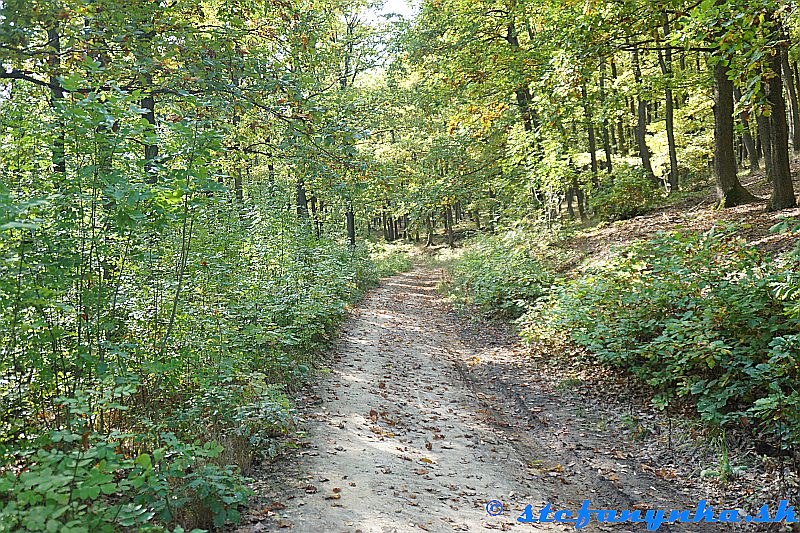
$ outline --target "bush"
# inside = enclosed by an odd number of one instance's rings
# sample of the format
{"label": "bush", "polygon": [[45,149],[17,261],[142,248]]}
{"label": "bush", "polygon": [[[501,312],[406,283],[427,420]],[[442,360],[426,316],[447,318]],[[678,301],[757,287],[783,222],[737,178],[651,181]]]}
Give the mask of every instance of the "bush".
{"label": "bush", "polygon": [[617,166],[609,177],[611,184],[598,190],[590,199],[593,210],[601,218],[609,221],[629,219],[646,212],[661,194],[660,190],[646,174],[642,169],[626,166]]}
{"label": "bush", "polygon": [[636,245],[606,264],[598,265],[579,278],[558,285],[553,292],[520,320],[523,336],[530,341],[558,333],[586,348],[602,363],[634,374],[657,391],[653,402],[662,408],[677,398],[691,398],[703,420],[722,426],[750,420],[786,445],[800,444],[799,403],[795,385],[799,376],[800,319],[793,311],[793,303],[780,298],[776,291],[783,280],[796,278],[796,262],[788,258],[776,263],[736,238],[732,230],[716,229],[706,233],[666,233]]}
{"label": "bush", "polygon": [[[90,429],[89,424],[97,403],[103,404],[106,413],[119,415],[127,409],[112,398],[129,396],[136,392],[132,386],[122,386],[103,394],[77,392],[74,398],[62,398],[62,406],[70,411],[67,427],[49,432],[28,451],[8,452],[2,456],[6,466],[0,474],[0,532],[25,531],[55,531],[73,533],[116,532],[121,529],[143,531],[168,531],[167,527],[175,527],[175,532],[184,531],[179,525],[208,528],[221,526],[227,521],[238,521],[240,508],[245,504],[250,492],[236,466],[215,464],[224,448],[213,441],[184,442],[171,433],[152,435],[114,432],[102,434]],[[150,451],[137,454],[134,458],[130,450],[149,446]]]}
{"label": "bush", "polygon": [[515,318],[521,315],[529,304],[545,294],[553,278],[549,263],[552,252],[536,244],[541,235],[532,235],[530,230],[515,229],[496,236],[476,236],[464,253],[455,263],[452,274],[453,280],[448,289],[451,296],[458,303],[475,306],[484,314],[507,318]]}

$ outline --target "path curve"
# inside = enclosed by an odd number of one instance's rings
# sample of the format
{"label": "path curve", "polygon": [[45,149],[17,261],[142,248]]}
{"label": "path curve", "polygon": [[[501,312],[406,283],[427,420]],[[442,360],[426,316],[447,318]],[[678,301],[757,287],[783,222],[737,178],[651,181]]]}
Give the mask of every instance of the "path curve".
{"label": "path curve", "polygon": [[[261,491],[259,507],[241,533],[278,530],[317,533],[373,533],[479,531],[574,531],[574,527],[563,524],[520,524],[515,520],[528,503],[538,510],[549,500],[562,509],[578,509],[583,498],[600,500],[618,506],[632,503],[618,479],[601,476],[608,452],[584,456],[561,449],[572,414],[560,400],[543,392],[538,397],[545,405],[528,409],[507,391],[513,387],[494,376],[482,376],[480,368],[495,354],[508,358],[507,349],[477,350],[473,342],[467,347],[452,314],[447,312],[435,288],[441,273],[424,267],[386,280],[369,294],[347,322],[334,348],[330,374],[317,384],[317,401],[305,413],[308,445],[287,461],[275,463],[273,472],[264,473],[262,482],[272,486]],[[633,473],[628,490],[640,495],[660,495],[661,504],[676,503],[673,490],[657,477]],[[619,442],[576,442],[567,448],[615,450]],[[628,524],[604,525],[591,524],[582,531],[643,531]],[[526,411],[540,413],[543,408],[552,422],[532,425]],[[490,517],[485,507],[490,500],[501,501],[506,512]],[[661,531],[702,531],[707,529],[697,524],[686,526],[662,526]],[[569,439],[587,437],[579,431]],[[552,425],[563,419],[563,429]],[[691,503],[684,497],[680,505]]]}

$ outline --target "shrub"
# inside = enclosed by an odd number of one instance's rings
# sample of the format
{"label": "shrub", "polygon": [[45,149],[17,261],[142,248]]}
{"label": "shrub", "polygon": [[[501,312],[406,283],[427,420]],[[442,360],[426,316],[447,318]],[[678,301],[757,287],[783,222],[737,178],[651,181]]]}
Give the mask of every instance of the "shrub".
{"label": "shrub", "polygon": [[796,278],[796,263],[788,257],[776,263],[745,244],[729,229],[715,229],[705,233],[666,233],[634,246],[606,264],[596,266],[580,277],[556,286],[553,292],[520,320],[522,334],[529,341],[557,333],[588,349],[601,363],[633,373],[657,391],[653,402],[663,407],[676,398],[691,398],[703,420],[722,426],[755,419],[761,429],[788,445],[800,443],[799,406],[796,384],[799,374],[800,322],[793,303],[780,298],[776,290],[783,280]]}
{"label": "shrub", "polygon": [[448,289],[452,298],[462,304],[475,306],[485,314],[508,318],[515,318],[521,315],[529,304],[545,294],[552,280],[549,258],[553,252],[535,244],[541,236],[534,237],[529,230],[514,229],[496,236],[477,236],[453,266],[453,281]]}
{"label": "shrub", "polygon": [[617,166],[609,178],[612,182],[608,186],[600,188],[590,199],[593,210],[601,218],[608,221],[629,219],[645,212],[661,194],[660,190],[646,174],[640,169],[627,166]]}
{"label": "shrub", "polygon": [[[171,433],[149,436],[115,432],[100,434],[88,426],[93,410],[91,400],[103,401],[107,413],[126,411],[126,407],[111,400],[115,396],[128,396],[136,391],[129,387],[118,387],[104,397],[80,392],[73,398],[63,399],[62,404],[69,409],[69,422],[64,428],[48,432],[28,451],[9,452],[2,456],[6,465],[0,472],[0,531],[55,531],[72,533],[115,532],[122,528],[145,531],[167,531],[166,527],[176,527],[175,532],[184,530],[177,524],[207,528],[222,526],[227,520],[238,521],[240,510],[250,493],[236,466],[214,464],[224,448],[212,441],[183,442]],[[148,452],[133,457],[125,451],[159,442]]]}

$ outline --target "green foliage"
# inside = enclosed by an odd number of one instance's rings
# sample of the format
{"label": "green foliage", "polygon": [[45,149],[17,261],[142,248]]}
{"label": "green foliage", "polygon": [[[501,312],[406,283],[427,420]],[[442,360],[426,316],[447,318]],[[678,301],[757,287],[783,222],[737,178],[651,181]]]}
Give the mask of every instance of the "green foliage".
{"label": "green foliage", "polygon": [[520,228],[512,229],[495,236],[480,235],[473,239],[461,257],[454,263],[452,275],[454,279],[448,288],[449,293],[459,303],[475,306],[485,314],[508,318],[515,318],[521,315],[529,304],[545,294],[553,279],[552,264],[554,253],[538,241],[534,230]]}
{"label": "green foliage", "polygon": [[742,243],[731,229],[715,229],[706,233],[666,233],[634,246],[605,264],[595,266],[578,278],[558,284],[548,298],[541,300],[520,322],[524,338],[530,340],[555,334],[563,335],[579,345],[587,348],[600,362],[635,375],[655,389],[654,404],[664,407],[679,397],[691,400],[704,420],[722,426],[752,419],[761,431],[779,438],[786,446],[800,443],[796,384],[798,377],[797,352],[800,321],[793,311],[797,300],[780,298],[776,288],[788,279],[795,279],[797,262],[789,257],[776,262]]}
{"label": "green foliage", "polygon": [[610,184],[599,189],[591,198],[591,205],[598,216],[607,221],[622,220],[632,218],[647,211],[658,198],[663,196],[660,190],[646,174],[640,169],[627,166],[617,166],[607,179]]}
{"label": "green foliage", "polygon": [[[240,509],[250,494],[237,468],[231,465],[219,466],[215,461],[224,449],[214,441],[183,442],[171,433],[151,434],[136,434],[113,431],[103,434],[91,429],[91,418],[100,403],[106,416],[121,416],[128,408],[114,399],[128,398],[137,392],[133,386],[125,385],[110,388],[109,392],[79,391],[72,397],[59,400],[68,414],[68,424],[39,438],[35,447],[25,451],[9,451],[2,457],[6,466],[0,478],[0,531],[26,531],[113,532],[122,527],[134,530],[166,531],[165,527],[151,526],[153,518],[166,525],[178,523],[206,528],[222,526],[226,520],[238,521]],[[140,452],[134,457],[133,450],[148,447],[150,452]]]}
{"label": "green foliage", "polygon": [[368,241],[364,244],[374,267],[370,275],[376,280],[409,270],[412,266],[410,245],[382,243],[373,243]]}

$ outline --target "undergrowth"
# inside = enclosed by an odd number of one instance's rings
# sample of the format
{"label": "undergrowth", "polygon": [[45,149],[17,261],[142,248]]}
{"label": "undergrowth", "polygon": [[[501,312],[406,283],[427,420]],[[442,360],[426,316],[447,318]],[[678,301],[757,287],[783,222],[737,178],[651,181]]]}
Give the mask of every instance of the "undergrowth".
{"label": "undergrowth", "polygon": [[588,350],[601,363],[633,374],[653,388],[655,405],[665,407],[677,399],[690,399],[702,419],[715,427],[749,426],[759,435],[777,440],[785,449],[797,445],[800,438],[800,398],[795,386],[798,377],[797,348],[800,342],[800,322],[794,310],[795,303],[783,297],[781,287],[794,283],[798,263],[792,255],[776,259],[766,257],[736,237],[734,230],[718,228],[704,233],[665,233],[635,245],[604,264],[597,265],[575,279],[554,286],[550,296],[537,302],[519,322],[523,338],[531,341],[559,333]]}
{"label": "undergrowth", "polygon": [[[41,338],[30,335],[16,340],[16,357],[0,384],[0,531],[58,531],[67,533],[206,530],[237,522],[249,495],[246,476],[254,461],[271,459],[293,444],[297,423],[290,397],[313,373],[319,357],[349,309],[381,277],[409,267],[407,250],[394,246],[364,243],[352,250],[342,241],[317,237],[267,202],[246,207],[209,204],[195,223],[192,248],[187,250],[182,278],[165,275],[175,266],[168,248],[182,241],[143,239],[150,246],[134,253],[118,274],[116,292],[127,307],[105,310],[99,327],[90,331],[100,341],[89,353],[63,331],[76,314],[65,302],[72,290],[46,278],[60,273],[43,271],[39,278],[5,278],[4,294],[22,293],[22,305],[16,309],[16,324],[22,331],[48,331],[57,342],[51,351]],[[41,369],[36,376],[26,376],[24,364]],[[89,323],[96,308],[86,307]],[[47,258],[48,248],[35,251]]]}
{"label": "undergrowth", "polygon": [[473,238],[460,256],[452,262],[452,280],[448,288],[451,298],[460,305],[474,307],[487,315],[504,318],[517,318],[523,313],[529,303],[546,294],[554,278],[553,266],[561,255],[556,249],[548,246],[549,239],[544,239],[547,230],[540,228],[541,234],[534,236],[529,228],[520,227],[507,230],[496,235],[479,235]]}
{"label": "undergrowth", "polygon": [[567,279],[553,277],[551,267],[531,250],[532,235],[514,233],[477,239],[453,268],[452,296],[486,311],[512,317],[526,310],[517,323],[523,338],[528,341],[566,341],[584,348],[596,363],[633,376],[651,388],[655,407],[665,408],[676,402],[694,405],[701,420],[713,428],[743,430],[759,441],[772,442],[778,449],[789,450],[800,444],[800,405],[798,351],[800,342],[800,279],[797,274],[800,255],[796,252],[775,257],[766,256],[737,237],[734,228],[717,228],[707,232],[669,232],[633,245],[611,258]]}

